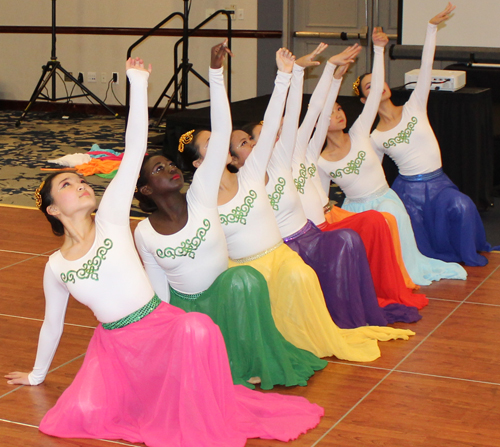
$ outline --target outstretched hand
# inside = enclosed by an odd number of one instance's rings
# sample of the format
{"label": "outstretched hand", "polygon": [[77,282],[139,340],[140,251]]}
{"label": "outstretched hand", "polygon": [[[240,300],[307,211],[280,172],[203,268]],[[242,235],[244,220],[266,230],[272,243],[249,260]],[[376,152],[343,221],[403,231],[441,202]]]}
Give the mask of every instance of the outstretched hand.
{"label": "outstretched hand", "polygon": [[4,376],[7,380],[8,385],[9,384],[18,385],[30,385],[30,383],[28,377],[29,373],[20,372],[16,371],[17,372],[12,372]]}
{"label": "outstretched hand", "polygon": [[212,47],[211,52],[211,61],[210,68],[215,69],[221,68],[226,55],[234,56],[228,47],[228,39],[225,39],[225,41]]}
{"label": "outstretched hand", "polygon": [[386,34],[386,33],[383,32],[381,27],[374,27],[373,31],[372,38],[373,43],[375,46],[384,47],[386,46],[389,40]]}
{"label": "outstretched hand", "polygon": [[298,59],[296,59],[295,64],[296,64],[302,67],[307,68],[312,66],[316,66],[320,65],[320,61],[315,61],[314,59],[328,47],[328,44],[322,43],[320,43],[313,52],[303,56]]}
{"label": "outstretched hand", "polygon": [[449,19],[450,17],[451,12],[456,8],[456,6],[451,4],[451,2],[449,2],[445,9],[434,17],[429,21],[431,24],[438,25],[443,22]]}
{"label": "outstretched hand", "polygon": [[295,61],[295,57],[288,49],[284,48],[280,48],[276,53],[276,61],[278,70],[287,73],[292,73],[293,65]]}
{"label": "outstretched hand", "polygon": [[342,66],[349,65],[354,62],[359,53],[361,52],[362,48],[358,43],[353,45],[346,48],[345,50],[338,54],[330,57],[329,62],[334,65],[338,66]]}
{"label": "outstretched hand", "polygon": [[146,69],[144,65],[144,61],[138,57],[134,58],[130,57],[126,62],[126,70],[131,69],[135,69],[143,71],[146,71],[150,73],[152,72],[152,67],[150,63],[147,69]]}

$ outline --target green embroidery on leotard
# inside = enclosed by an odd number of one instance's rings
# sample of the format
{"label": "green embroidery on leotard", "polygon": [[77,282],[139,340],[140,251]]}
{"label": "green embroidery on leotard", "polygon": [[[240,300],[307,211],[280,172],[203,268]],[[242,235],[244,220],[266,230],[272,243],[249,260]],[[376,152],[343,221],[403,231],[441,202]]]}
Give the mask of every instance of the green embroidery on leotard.
{"label": "green embroidery on leotard", "polygon": [[307,176],[306,166],[302,163],[300,164],[299,177],[296,179],[294,179],[294,183],[298,192],[302,194],[304,194],[304,187],[306,182]]}
{"label": "green embroidery on leotard", "polygon": [[286,182],[284,178],[280,177],[278,177],[278,182],[275,186],[275,189],[273,193],[268,195],[273,210],[278,211],[279,209],[279,202],[281,198],[281,197],[284,193],[284,188],[286,184]]}
{"label": "green embroidery on leotard", "polygon": [[168,247],[163,250],[158,248],[156,251],[157,256],[161,258],[170,258],[174,259],[177,257],[188,256],[192,259],[196,258],[195,257],[195,252],[199,247],[204,240],[205,242],[205,237],[208,231],[211,227],[209,219],[203,219],[203,227],[201,227],[196,231],[196,235],[191,239],[186,239],[185,241],[181,242],[179,247],[174,248]]}
{"label": "green embroidery on leotard", "polygon": [[244,204],[240,206],[235,207],[228,215],[220,214],[220,220],[221,224],[226,225],[230,223],[240,223],[244,225],[246,224],[246,218],[249,213],[251,208],[253,208],[253,203],[257,197],[257,193],[253,190],[249,190],[249,195],[244,198]]}
{"label": "green embroidery on leotard", "polygon": [[308,168],[307,169],[308,175],[309,173],[310,178],[313,178],[315,175],[317,171],[317,169],[314,163],[311,163],[311,166]]}
{"label": "green embroidery on leotard", "polygon": [[64,283],[70,282],[75,284],[75,274],[77,279],[87,279],[89,278],[95,281],[99,281],[99,277],[97,273],[102,263],[106,258],[107,252],[112,248],[113,244],[110,238],[106,238],[103,243],[104,245],[98,248],[95,257],[83,264],[82,268],[76,270],[71,270],[66,273],[67,274],[61,273],[60,277]]}
{"label": "green embroidery on leotard", "polygon": [[397,134],[397,136],[388,140],[388,141],[383,143],[383,147],[387,149],[392,146],[395,146],[400,143],[404,143],[409,144],[410,142],[410,137],[414,129],[417,122],[417,117],[412,117],[406,128]]}
{"label": "green embroidery on leotard", "polygon": [[366,157],[366,152],[359,150],[357,158],[348,162],[346,167],[341,169],[337,169],[334,174],[334,172],[330,172],[330,176],[335,179],[336,178],[342,178],[344,173],[345,175],[354,174],[359,175],[359,169]]}

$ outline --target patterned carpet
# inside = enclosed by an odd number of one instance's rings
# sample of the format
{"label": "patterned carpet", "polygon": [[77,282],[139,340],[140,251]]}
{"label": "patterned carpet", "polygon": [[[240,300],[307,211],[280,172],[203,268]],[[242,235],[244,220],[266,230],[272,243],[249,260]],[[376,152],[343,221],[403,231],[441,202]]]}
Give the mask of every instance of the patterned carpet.
{"label": "patterned carpet", "polygon": [[[46,160],[58,158],[67,154],[87,152],[96,143],[103,149],[124,150],[125,119],[105,116],[75,115],[67,119],[61,119],[61,113],[40,113],[30,112],[19,128],[14,126],[21,113],[20,111],[0,111],[0,204],[35,207],[33,193],[50,171],[44,171],[43,169],[59,167]],[[93,175],[87,178],[99,198],[110,180]],[[136,204],[132,204],[132,215],[142,215]],[[150,145],[149,151],[160,151],[162,147]],[[158,132],[150,131],[150,137],[158,136]]]}

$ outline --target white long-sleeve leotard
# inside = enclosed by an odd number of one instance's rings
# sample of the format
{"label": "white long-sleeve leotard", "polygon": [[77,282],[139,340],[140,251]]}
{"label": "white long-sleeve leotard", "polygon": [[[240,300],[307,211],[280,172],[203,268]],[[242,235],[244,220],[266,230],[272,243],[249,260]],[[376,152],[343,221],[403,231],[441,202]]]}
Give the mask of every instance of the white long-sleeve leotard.
{"label": "white long-sleeve leotard", "polygon": [[327,204],[329,200],[327,195],[323,189],[320,178],[322,171],[317,169],[319,156],[328,130],[331,115],[341,84],[342,80],[333,78],[335,65],[328,63],[313,93],[306,116],[300,127],[294,155],[294,173],[298,172],[299,166],[307,166],[307,176],[305,180],[304,192],[301,196],[303,207],[307,217],[317,225],[322,224],[325,220],[323,206]]}
{"label": "white long-sleeve leotard", "polygon": [[44,322],[41,329],[34,369],[28,376],[31,385],[40,384],[45,378],[63,332],[64,322],[69,293],[79,301],[89,307],[100,322],[106,323],[118,320],[141,308],[150,301],[154,293],[134,246],[129,220],[130,207],[141,163],[146,150],[148,130],[147,83],[149,72],[130,69],[127,74],[131,82],[131,105],[125,143],[126,150],[119,171],[106,190],[95,217],[95,242],[86,255],[77,260],[67,261],[59,250],[51,255],[46,265],[43,283],[46,302]]}
{"label": "white long-sleeve leotard", "polygon": [[398,167],[400,174],[405,175],[413,175],[429,173],[441,168],[442,163],[439,145],[427,116],[427,105],[432,75],[432,67],[436,45],[437,25],[428,23],[419,76],[415,90],[403,107],[401,122],[392,129],[382,132],[375,129],[371,135],[372,145],[381,161],[385,153],[392,158]]}
{"label": "white long-sleeve leotard", "polygon": [[307,222],[307,218],[302,207],[301,200],[295,186],[292,171],[292,160],[301,108],[303,87],[304,68],[294,63],[290,88],[286,104],[286,108],[281,135],[274,148],[267,170],[269,178],[266,189],[281,235],[284,238],[298,232]]}
{"label": "white long-sleeve leotard", "polygon": [[384,82],[384,68],[383,47],[375,46],[374,50],[375,54],[370,94],[360,115],[349,131],[351,147],[349,153],[339,161],[329,161],[321,156],[318,161],[319,166],[344,192],[348,199],[363,199],[388,186],[381,163],[371,146],[370,137],[370,130],[377,113]]}
{"label": "white long-sleeve leotard", "polygon": [[221,222],[226,238],[230,258],[235,259],[245,258],[265,251],[283,241],[268,198],[265,186],[265,176],[283,114],[284,105],[291,78],[291,73],[278,72],[275,83],[275,87],[265,114],[263,127],[258,142],[238,173],[238,192],[229,202],[218,207]]}
{"label": "white long-sleeve leotard", "polygon": [[194,175],[192,183],[187,193],[188,221],[180,231],[171,235],[163,235],[156,232],[148,219],[140,222],[135,231],[136,244],[155,291],[162,300],[168,300],[169,283],[175,290],[185,294],[195,294],[207,290],[218,276],[228,268],[228,255],[225,237],[219,218],[217,206],[217,197],[222,173],[225,168],[231,131],[231,119],[228,101],[224,85],[223,68],[209,70],[212,130],[206,156]]}

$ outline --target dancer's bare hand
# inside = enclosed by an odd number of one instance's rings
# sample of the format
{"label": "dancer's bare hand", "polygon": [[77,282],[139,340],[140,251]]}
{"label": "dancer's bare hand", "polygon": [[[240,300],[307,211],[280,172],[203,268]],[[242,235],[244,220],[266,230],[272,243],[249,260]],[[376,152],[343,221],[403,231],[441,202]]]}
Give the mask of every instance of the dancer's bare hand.
{"label": "dancer's bare hand", "polygon": [[320,43],[313,52],[303,56],[298,59],[296,59],[295,63],[300,66],[306,68],[313,66],[321,65],[319,61],[315,61],[314,59],[328,47],[328,44],[322,43]]}
{"label": "dancer's bare hand", "polygon": [[150,73],[152,72],[152,67],[150,63],[148,67],[146,70],[144,63],[144,61],[138,57],[134,58],[130,57],[126,62],[126,70],[131,69],[131,68],[143,71],[146,71]]}
{"label": "dancer's bare hand", "polygon": [[334,65],[339,66],[349,65],[352,63],[354,63],[356,58],[362,49],[362,48],[358,43],[348,47],[340,53],[330,57],[329,62]]}
{"label": "dancer's bare hand", "polygon": [[388,37],[387,37],[386,33],[383,32],[381,27],[375,27],[373,31],[372,38],[373,44],[376,46],[385,47],[389,41]]}
{"label": "dancer's bare hand", "polygon": [[213,69],[217,69],[222,67],[226,54],[233,56],[233,54],[228,47],[228,39],[225,39],[224,42],[218,44],[211,48],[211,62],[210,67]]}
{"label": "dancer's bare hand", "polygon": [[295,61],[295,57],[288,49],[284,48],[280,48],[276,53],[276,61],[278,68],[278,70],[287,73],[292,73],[293,65]]}
{"label": "dancer's bare hand", "polygon": [[9,384],[18,385],[30,385],[30,383],[28,377],[29,373],[21,372],[15,371],[17,372],[12,372],[4,376],[7,380],[8,385]]}
{"label": "dancer's bare hand", "polygon": [[449,19],[450,17],[451,12],[456,8],[456,6],[451,4],[451,2],[449,2],[445,9],[434,17],[429,21],[431,24],[438,25],[443,22]]}

